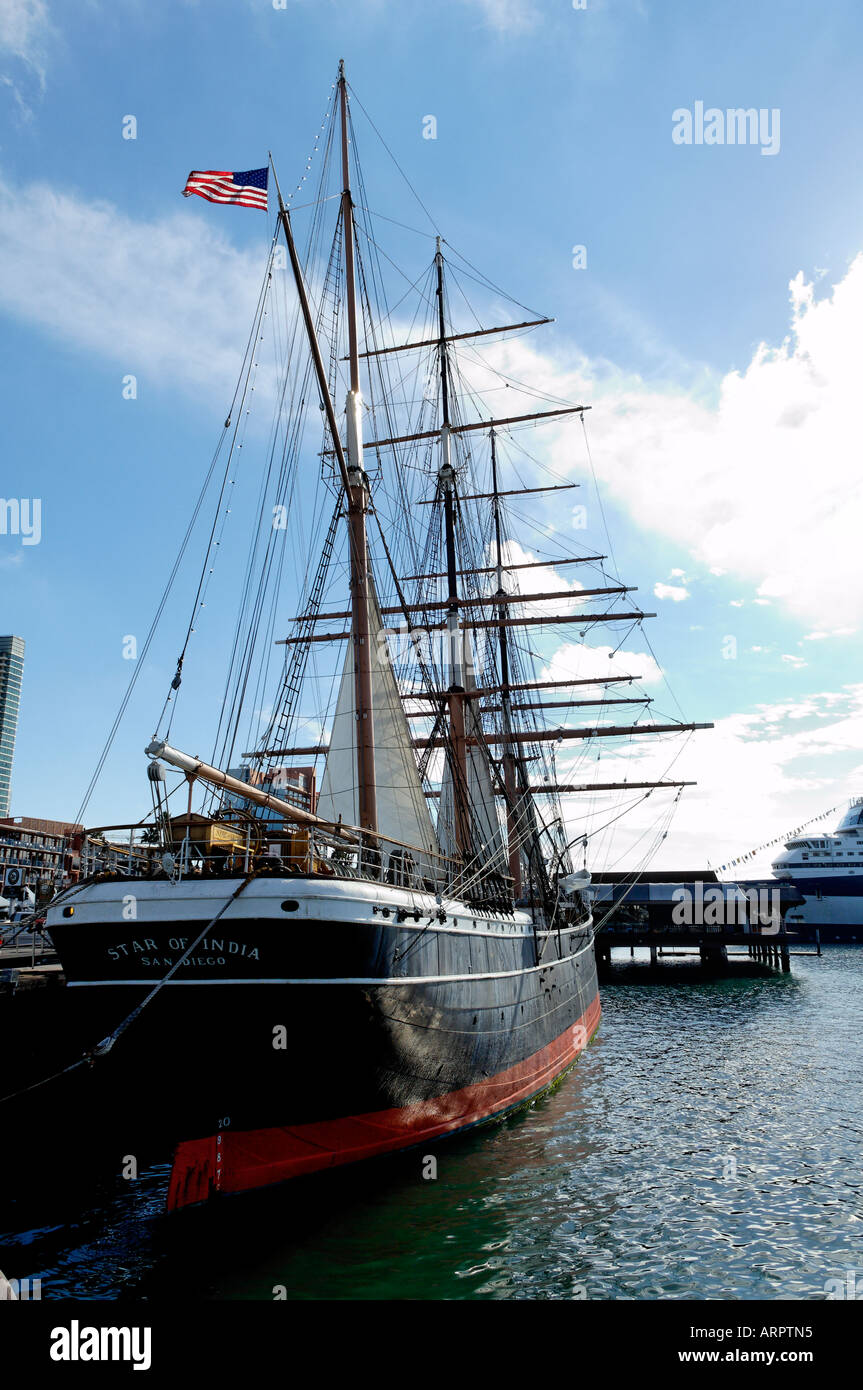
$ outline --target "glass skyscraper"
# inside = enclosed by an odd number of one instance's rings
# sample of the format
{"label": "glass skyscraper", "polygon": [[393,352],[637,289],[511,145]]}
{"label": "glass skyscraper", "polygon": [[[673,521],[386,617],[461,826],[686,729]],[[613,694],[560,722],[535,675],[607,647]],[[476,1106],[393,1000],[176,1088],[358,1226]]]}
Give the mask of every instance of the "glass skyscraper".
{"label": "glass skyscraper", "polygon": [[0,817],[9,815],[11,792],[11,774],[18,719],[24,659],[25,643],[22,638],[15,636],[0,636]]}

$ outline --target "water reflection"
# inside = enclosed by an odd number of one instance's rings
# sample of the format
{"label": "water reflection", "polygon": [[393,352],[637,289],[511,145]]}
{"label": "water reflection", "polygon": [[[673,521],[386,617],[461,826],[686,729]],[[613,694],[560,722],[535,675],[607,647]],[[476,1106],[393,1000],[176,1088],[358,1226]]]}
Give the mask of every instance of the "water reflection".
{"label": "water reflection", "polygon": [[658,982],[625,970],[604,986],[601,1034],[563,1084],[527,1114],[437,1148],[438,1178],[424,1182],[419,1152],[166,1217],[161,1214],[167,1171],[152,1167],[133,1185],[105,1173],[67,1170],[50,1186],[7,1181],[1,1268],[17,1277],[42,1277],[44,1298],[273,1299],[282,1289],[288,1299],[637,1298],[824,1298],[825,1281],[859,1264],[861,1087],[859,1048],[862,954],[835,946],[821,960],[798,958],[793,975],[706,980],[673,966]]}

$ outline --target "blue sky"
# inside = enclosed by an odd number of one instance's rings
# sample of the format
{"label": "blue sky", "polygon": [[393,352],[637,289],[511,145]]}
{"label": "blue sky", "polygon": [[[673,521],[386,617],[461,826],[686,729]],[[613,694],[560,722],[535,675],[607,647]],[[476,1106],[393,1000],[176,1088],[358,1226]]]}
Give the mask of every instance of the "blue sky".
{"label": "blue sky", "polygon": [[[189,167],[254,168],[272,148],[284,187],[298,183],[328,99],[337,61],[446,237],[496,284],[557,320],[543,338],[522,339],[506,362],[558,391],[591,401],[590,442],[619,570],[657,618],[649,632],[659,662],[687,716],[719,726],[687,747],[684,765],[702,784],[677,815],[664,862],[718,863],[863,789],[859,458],[863,223],[859,75],[863,12],[856,3],[743,0],[712,6],[645,0],[555,0],[368,0],[219,2],[0,0],[0,338],[4,419],[0,497],[42,499],[41,543],[0,534],[0,630],[25,636],[28,646],[13,793],[14,813],[72,816],[130,672],[120,653],[124,634],[144,634],[217,435],[270,238],[267,218],[179,197]],[[139,688],[89,812],[90,821],[122,819],[147,805],[142,749],[152,730],[186,608],[187,590]],[[780,110],[781,148],[674,144],[671,113],[695,105]],[[428,224],[357,112],[366,180],[381,210],[427,232]],[[432,244],[393,229],[392,249],[419,269]],[[220,655],[217,633],[201,658],[202,682]],[[593,505],[588,540],[604,549],[598,508]],[[122,400],[123,374],[138,376],[138,399]],[[558,440],[555,466],[583,469]],[[122,139],[123,117],[136,116],[137,139]],[[586,246],[587,268],[573,269],[573,246]],[[423,118],[436,117],[437,139],[423,139]],[[656,706],[672,709],[662,684]],[[619,837],[608,858],[628,852]]]}

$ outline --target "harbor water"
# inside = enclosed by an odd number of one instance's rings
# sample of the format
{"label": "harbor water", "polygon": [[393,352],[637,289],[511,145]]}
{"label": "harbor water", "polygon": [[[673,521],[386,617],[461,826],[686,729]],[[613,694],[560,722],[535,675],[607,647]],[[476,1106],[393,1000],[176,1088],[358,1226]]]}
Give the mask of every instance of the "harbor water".
{"label": "harbor water", "polygon": [[795,955],[792,974],[731,972],[723,978],[704,979],[696,963],[618,964],[602,986],[603,1020],[595,1042],[556,1090],[522,1115],[433,1149],[437,1169],[419,1152],[166,1216],[161,1214],[166,1170],[93,1182],[73,1162],[76,1134],[52,1129],[49,1087],[43,1101],[45,1143],[57,1146],[57,1168],[49,1179],[15,1170],[15,1135],[6,1133],[0,1266],[9,1277],[42,1279],[42,1299],[504,1299],[823,1300],[861,1264],[863,1064],[860,1049],[863,951],[834,945],[821,956]]}

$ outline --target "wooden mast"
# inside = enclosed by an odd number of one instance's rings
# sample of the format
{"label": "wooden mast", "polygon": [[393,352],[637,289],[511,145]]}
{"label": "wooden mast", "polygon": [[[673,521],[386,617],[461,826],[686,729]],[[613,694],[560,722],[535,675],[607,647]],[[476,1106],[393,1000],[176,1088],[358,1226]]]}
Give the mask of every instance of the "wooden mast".
{"label": "wooden mast", "polygon": [[500,661],[502,726],[504,738],[503,767],[506,804],[509,873],[513,881],[513,891],[517,901],[521,896],[522,886],[520,845],[518,830],[516,767],[510,737],[512,732],[511,721],[512,716],[507,626],[503,621],[506,613],[506,596],[503,586],[503,554],[497,468],[495,430],[491,429],[491,444],[492,490],[496,548],[496,558],[498,614],[501,620],[498,629]]}
{"label": "wooden mast", "polygon": [[[481,744],[503,744],[503,793],[506,797],[509,870],[517,897],[522,891],[518,807],[519,795],[548,791],[587,791],[587,784],[528,786],[519,744],[680,732],[713,727],[709,724],[678,723],[516,732],[512,726],[512,691],[579,685],[611,685],[636,679],[628,676],[561,681],[510,681],[508,628],[570,623],[637,622],[656,615],[639,611],[508,618],[507,607],[519,597],[504,593],[502,570],[600,562],[602,555],[566,556],[504,567],[496,452],[495,426],[530,423],[584,413],[590,406],[568,406],[470,423],[451,420],[448,345],[455,340],[506,331],[508,326],[462,334],[447,334],[441,240],[438,236],[435,255],[438,337],[387,349],[394,352],[436,344],[440,360],[441,422],[439,428],[370,441],[365,447],[377,449],[437,437],[440,443],[439,498],[444,502],[445,570],[421,577],[447,579],[446,601],[408,604],[410,610],[446,607],[445,622],[427,624],[429,629],[447,631],[450,682],[446,692],[402,692],[404,699],[446,699],[450,737],[411,738],[414,749],[448,748],[451,755],[455,853],[465,862],[474,856],[467,750]],[[333,448],[323,450],[336,458],[346,498],[350,546],[351,631],[282,639],[283,643],[353,640],[359,826],[374,835],[378,832],[370,620],[373,597],[367,537],[367,516],[370,505],[369,482],[363,466],[362,412],[359,361],[378,352],[359,352],[356,294],[356,253],[349,162],[348,102],[344,63],[340,61],[337,87],[340,111],[342,183],[340,214],[344,241],[350,384],[346,405],[346,448],[342,443],[287,211],[279,193],[279,206]],[[493,492],[467,495],[492,500],[497,544],[496,565],[468,571],[458,568],[455,540],[456,475],[452,459],[452,435],[479,430],[491,431]],[[497,627],[501,662],[501,685],[482,689],[468,688],[467,631]],[[466,727],[467,702],[499,691],[502,696],[502,736],[484,735]],[[460,575],[496,573],[497,589],[491,598],[460,599],[458,583]],[[326,746],[268,749],[261,756],[326,753]],[[575,591],[583,596],[623,594],[632,591],[625,585]],[[488,604],[495,615],[486,621],[461,612],[462,603],[470,607]],[[678,786],[685,783],[596,784],[596,788]],[[546,601],[569,595],[569,591],[522,596],[529,601]],[[538,492],[565,490],[577,485],[565,484],[518,490]],[[349,616],[333,613],[308,615],[314,622]],[[545,320],[531,320],[509,328],[528,328]],[[619,699],[614,704],[641,702]]]}
{"label": "wooden mast", "polygon": [[443,493],[444,505],[447,587],[447,611],[446,626],[449,642],[450,683],[447,692],[453,765],[452,772],[455,841],[458,854],[467,862],[471,854],[471,845],[465,717],[465,685],[463,635],[459,619],[459,604],[454,525],[454,495],[455,473],[451,460],[451,426],[449,404],[449,388],[443,278],[443,259],[438,236],[435,259],[437,286],[442,421],[440,430],[441,462],[438,477]]}
{"label": "wooden mast", "polygon": [[341,200],[346,267],[350,369],[350,389],[347,401],[347,453],[346,457],[292,230],[289,212],[284,203],[273,165],[281,224],[285,237],[320,394],[347,503],[352,628],[350,635],[354,644],[354,652],[358,803],[358,824],[364,829],[377,832],[377,812],[370,635],[369,631],[370,579],[366,526],[369,492],[363,464],[358,344],[357,339],[353,206],[350,188],[347,125],[347,98],[344,64],[340,60],[338,84],[341,120],[343,189]]}
{"label": "wooden mast", "polygon": [[377,831],[377,809],[370,627],[370,579],[366,519],[369,501],[368,479],[363,469],[362,418],[357,331],[353,207],[350,185],[346,84],[344,62],[340,59],[338,84],[340,107],[342,175],[341,210],[345,257],[350,374],[350,388],[346,402],[348,466],[348,519],[350,550],[350,580],[352,631],[354,654],[358,804],[358,822],[362,828]]}

